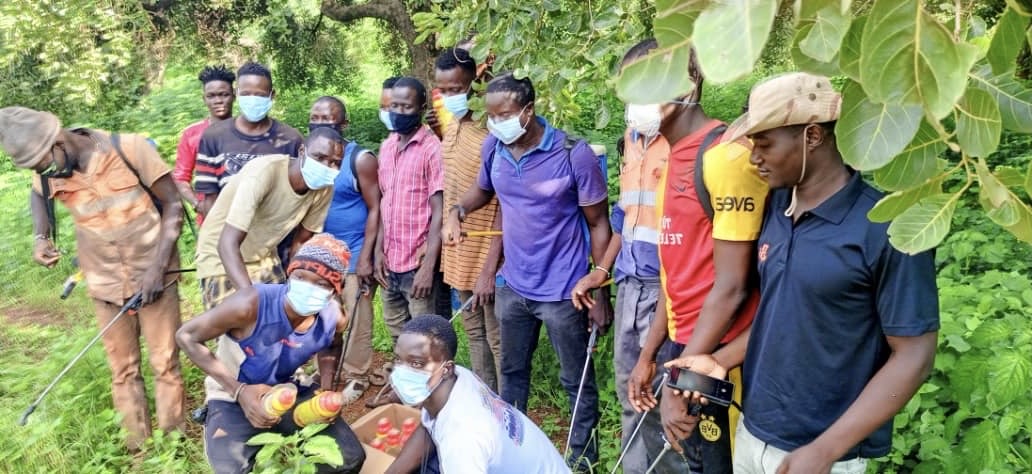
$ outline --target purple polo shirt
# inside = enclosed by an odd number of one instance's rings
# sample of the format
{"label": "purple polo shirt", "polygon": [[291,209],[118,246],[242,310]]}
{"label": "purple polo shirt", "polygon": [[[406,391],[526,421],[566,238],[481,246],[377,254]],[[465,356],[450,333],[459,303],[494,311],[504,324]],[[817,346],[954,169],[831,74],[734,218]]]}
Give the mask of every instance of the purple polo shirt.
{"label": "purple polo shirt", "polygon": [[598,163],[598,159],[585,142],[579,141],[568,154],[564,148],[566,133],[553,128],[541,117],[536,118],[545,128],[541,142],[517,161],[505,146],[493,136],[486,138],[481,151],[482,165],[478,179],[479,188],[496,193],[501,207],[504,261],[501,271],[507,286],[520,295],[533,301],[550,302],[568,300],[575,283],[588,272],[589,243],[581,226],[584,218],[580,207],[596,204],[607,198],[607,184]]}

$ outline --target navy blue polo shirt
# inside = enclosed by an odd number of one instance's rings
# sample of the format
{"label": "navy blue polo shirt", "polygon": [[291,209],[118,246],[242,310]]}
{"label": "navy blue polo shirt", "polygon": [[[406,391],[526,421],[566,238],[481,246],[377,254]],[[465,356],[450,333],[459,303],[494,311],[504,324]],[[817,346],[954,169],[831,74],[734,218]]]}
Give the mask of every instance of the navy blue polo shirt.
{"label": "navy blue polo shirt", "polygon": [[[758,263],[761,298],[751,331],[744,367],[744,408],[746,428],[758,439],[788,452],[811,442],[834,423],[856,399],[890,354],[886,336],[912,337],[939,329],[939,315],[933,251],[909,256],[893,248],[887,239],[887,223],[870,223],[866,214],[883,195],[868,185],[854,172],[847,185],[794,223],[783,214],[791,199],[791,189],[777,189],[771,194],[758,243]],[[853,448],[842,459],[880,457],[891,450],[891,420]]]}

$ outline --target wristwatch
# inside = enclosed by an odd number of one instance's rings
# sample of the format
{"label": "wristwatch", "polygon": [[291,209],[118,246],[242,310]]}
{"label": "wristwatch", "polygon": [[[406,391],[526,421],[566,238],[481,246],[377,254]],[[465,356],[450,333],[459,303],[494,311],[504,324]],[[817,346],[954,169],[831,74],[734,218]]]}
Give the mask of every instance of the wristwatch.
{"label": "wristwatch", "polygon": [[466,215],[466,211],[460,204],[456,204],[451,207],[449,211],[457,211],[458,215],[458,219],[460,222],[464,222]]}

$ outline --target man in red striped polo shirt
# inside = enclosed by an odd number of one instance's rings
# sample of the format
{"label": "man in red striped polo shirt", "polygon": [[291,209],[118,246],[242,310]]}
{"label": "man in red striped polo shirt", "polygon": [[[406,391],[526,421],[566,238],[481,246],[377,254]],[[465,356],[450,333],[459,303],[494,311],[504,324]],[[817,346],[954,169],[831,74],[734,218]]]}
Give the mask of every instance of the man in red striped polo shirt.
{"label": "man in red striped polo shirt", "polygon": [[434,276],[441,249],[440,233],[443,202],[443,175],[440,140],[423,121],[427,100],[426,88],[419,80],[409,77],[402,77],[393,86],[388,110],[392,131],[380,147],[378,177],[382,195],[381,202],[382,222],[381,237],[387,276],[387,283],[383,297],[383,316],[392,336],[396,340],[404,323],[414,315],[434,313]]}

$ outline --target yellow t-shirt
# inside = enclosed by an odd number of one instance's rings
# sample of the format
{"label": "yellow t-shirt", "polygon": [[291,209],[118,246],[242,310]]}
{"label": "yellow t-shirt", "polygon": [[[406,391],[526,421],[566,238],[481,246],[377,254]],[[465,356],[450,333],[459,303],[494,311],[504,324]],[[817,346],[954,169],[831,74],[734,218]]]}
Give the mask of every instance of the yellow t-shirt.
{"label": "yellow t-shirt", "polygon": [[[708,149],[703,162],[703,180],[709,193],[714,213],[712,223],[699,202],[694,176],[698,152],[706,135],[719,123],[715,122],[673,144],[665,173],[657,192],[657,207],[660,217],[661,229],[658,250],[661,267],[661,283],[667,299],[668,331],[671,340],[684,344],[688,342],[704,302],[714,284],[715,272],[713,259],[714,239],[745,242],[757,240],[759,234],[768,187],[749,160],[751,149],[748,141],[720,143]],[[721,342],[728,342],[750,325],[757,298],[750,298]]]}
{"label": "yellow t-shirt", "polygon": [[207,278],[225,275],[225,271],[218,254],[218,241],[225,225],[229,225],[248,233],[240,247],[242,257],[249,270],[264,258],[275,258],[278,244],[299,225],[312,232],[321,232],[332,197],[332,187],[309,191],[304,194],[297,194],[289,183],[288,170],[291,159],[288,155],[269,155],[249,162],[238,174],[231,178],[216,200],[210,212],[206,215],[198,237],[196,263],[198,278]]}

